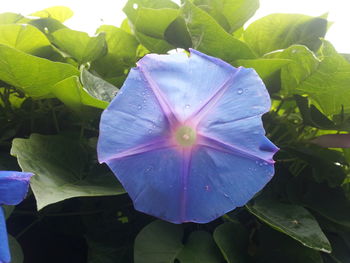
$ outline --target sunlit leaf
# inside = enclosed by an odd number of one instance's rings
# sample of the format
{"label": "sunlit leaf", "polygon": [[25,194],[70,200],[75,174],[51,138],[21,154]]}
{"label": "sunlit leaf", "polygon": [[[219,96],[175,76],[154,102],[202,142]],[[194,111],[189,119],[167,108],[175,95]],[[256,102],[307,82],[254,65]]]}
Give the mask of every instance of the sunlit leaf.
{"label": "sunlit leaf", "polygon": [[73,16],[73,12],[70,8],[63,6],[56,6],[48,8],[47,8],[43,10],[35,12],[29,15],[31,16],[43,18],[52,18],[62,22],[66,21],[68,19]]}
{"label": "sunlit leaf", "polygon": [[36,98],[43,97],[52,97],[51,89],[53,85],[62,80],[74,75],[79,75],[79,71],[71,65],[57,62],[53,62],[46,59],[36,57],[14,49],[4,45],[0,45],[0,79],[10,84],[23,90],[28,95]]}
{"label": "sunlit leaf", "polygon": [[103,55],[107,52],[107,48],[103,33],[91,38],[87,33],[73,30],[67,28],[58,30],[52,33],[52,40],[55,45],[60,49],[74,58],[81,64],[94,61]]}

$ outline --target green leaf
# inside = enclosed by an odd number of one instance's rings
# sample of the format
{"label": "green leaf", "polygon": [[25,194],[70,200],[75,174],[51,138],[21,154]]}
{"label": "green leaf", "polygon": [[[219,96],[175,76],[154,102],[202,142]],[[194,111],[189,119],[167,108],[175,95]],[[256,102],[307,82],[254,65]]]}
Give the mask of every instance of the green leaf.
{"label": "green leaf", "polygon": [[81,81],[83,85],[85,90],[87,90],[89,94],[93,96],[95,98],[102,101],[111,102],[118,90],[118,88],[109,83],[102,79],[92,74],[87,70],[83,68],[81,72]]}
{"label": "green leaf", "polygon": [[31,187],[36,198],[38,211],[48,205],[64,200],[75,197],[117,195],[124,193],[123,189],[112,173],[109,171],[105,171],[104,166],[98,165],[95,160],[88,155],[87,149],[76,140],[57,135],[51,136],[32,134],[29,139],[14,139],[11,150],[11,154],[17,157],[18,162],[23,171],[34,172],[35,176],[31,179]]}
{"label": "green leaf", "polygon": [[187,28],[193,43],[193,48],[212,56],[218,57],[226,61],[231,62],[238,59],[250,59],[255,57],[249,47],[243,42],[235,38],[224,30],[209,14],[194,5],[188,0],[186,0],[181,9],[182,15],[186,22]]}
{"label": "green leaf", "polygon": [[57,20],[52,18],[41,18],[43,19],[38,19],[29,21],[28,23],[34,26],[44,33],[46,34],[55,32],[57,30],[67,28],[67,27]]}
{"label": "green leaf", "polygon": [[321,61],[318,65],[317,69],[311,72],[311,74],[305,79],[300,81],[299,85],[296,88],[296,92],[300,94],[307,94],[313,103],[328,116],[338,114],[342,111],[345,113],[350,113],[350,102],[349,104],[350,92],[349,86],[350,84],[350,64],[348,61],[335,51],[334,47],[328,42],[324,41],[321,50],[322,54]]}
{"label": "green leaf", "polygon": [[261,198],[257,198],[253,204],[246,205],[249,211],[261,220],[275,229],[293,238],[302,244],[313,249],[329,253],[331,252],[331,248],[330,244],[314,217],[304,208],[300,206],[281,203],[271,199]]}
{"label": "green leaf", "polygon": [[238,60],[234,62],[234,66],[242,66],[248,68],[254,68],[261,78],[264,79],[270,76],[278,70],[280,69],[291,62],[291,60],[285,59],[266,59],[260,58],[258,59],[242,60]]}
{"label": "green leaf", "polygon": [[331,188],[323,184],[315,184],[309,188],[303,200],[304,204],[310,209],[315,211],[320,214],[324,217],[331,221],[346,227],[350,227],[350,200],[346,196],[343,189],[341,187]]}
{"label": "green leaf", "polygon": [[193,2],[196,6],[200,7],[209,13],[227,32],[232,33],[244,25],[247,20],[253,16],[256,11],[259,7],[259,0],[238,0],[234,1],[230,0],[194,0]]}
{"label": "green leaf", "polygon": [[273,263],[277,262],[290,263],[323,263],[321,253],[316,250],[311,249],[304,246],[297,242],[291,238],[276,231],[266,226],[262,226],[258,232],[259,244],[257,251],[255,255],[255,262],[260,263],[265,263],[269,262]]}
{"label": "green leaf", "polygon": [[134,259],[135,263],[173,263],[177,255],[183,247],[181,241],[183,234],[183,229],[181,225],[177,225],[158,220],[151,223],[141,230],[137,236],[135,240],[134,251]]}
{"label": "green leaf", "polygon": [[11,263],[23,263],[24,259],[24,257],[22,249],[20,245],[16,239],[13,236],[9,235],[8,235],[9,246],[11,255]]}
{"label": "green leaf", "polygon": [[33,26],[29,25],[11,24],[4,25],[0,25],[0,44],[4,44],[27,53],[35,55],[39,55],[44,54],[51,50],[51,45],[49,41],[43,33],[39,30]]}
{"label": "green leaf", "polygon": [[100,100],[90,95],[81,85],[77,76],[73,76],[59,82],[54,85],[52,92],[55,96],[70,108],[75,111],[83,113],[87,109],[83,106],[89,106],[97,108],[104,109],[108,106],[107,102]]}
{"label": "green leaf", "polygon": [[138,16],[138,9],[141,8],[148,8],[157,9],[168,8],[177,9],[178,7],[179,6],[170,0],[128,0],[126,4],[123,9],[124,12],[132,23],[135,24],[136,20]]}
{"label": "green leaf", "polygon": [[15,206],[5,205],[0,206],[4,209],[5,219],[8,219],[12,213],[15,208]]}
{"label": "green leaf", "polygon": [[249,240],[249,236],[247,231],[240,223],[236,222],[235,223],[231,222],[227,222],[220,225],[215,229],[213,236],[215,241],[217,245],[220,249],[225,259],[229,263],[242,263],[246,262],[245,259],[245,251],[247,251]]}
{"label": "green leaf", "polygon": [[309,125],[313,127],[320,128],[318,129],[332,130],[336,128],[335,124],[325,116],[313,105],[309,105],[308,97],[304,97],[299,95],[295,95],[295,100],[298,106],[303,119],[303,123],[306,125]]}
{"label": "green leaf", "polygon": [[137,16],[134,25],[134,29],[148,36],[161,39],[164,38],[164,33],[168,26],[177,18],[179,14],[179,10],[177,9],[164,8],[162,9],[139,8],[137,12]]}
{"label": "green leaf", "polygon": [[319,38],[324,37],[327,30],[327,20],[320,17],[314,17],[298,14],[271,14],[260,19],[250,24],[244,33],[244,39],[249,45],[259,56],[275,50],[287,48],[294,44],[298,44],[305,45],[315,52],[321,44]]}
{"label": "green leaf", "polygon": [[184,247],[177,257],[181,263],[222,263],[222,258],[220,252],[214,241],[212,236],[208,232],[202,231],[196,231],[191,233]]}
{"label": "green leaf", "polygon": [[52,97],[51,89],[56,83],[73,75],[79,75],[79,71],[71,65],[57,62],[53,62],[46,59],[36,57],[14,49],[4,45],[0,45],[0,79],[12,85],[21,89],[29,96],[36,98],[45,98]]}
{"label": "green leaf", "polygon": [[189,49],[192,45],[192,41],[187,29],[185,21],[182,17],[178,17],[169,25],[164,33],[164,37],[166,41],[175,47],[177,47],[185,49]]}
{"label": "green leaf", "polygon": [[8,12],[5,12],[0,14],[0,25],[5,24],[12,24],[17,23],[22,21],[20,20],[24,20],[24,16],[23,16],[20,14]]}
{"label": "green leaf", "polygon": [[330,255],[335,261],[336,262],[346,263],[350,263],[350,248],[342,238],[332,233],[331,232],[328,236],[332,244],[333,250],[331,254]]}
{"label": "green leaf", "polygon": [[107,78],[116,77],[124,74],[124,71],[134,65],[136,61],[136,51],[139,44],[135,37],[121,29],[113,26],[103,25],[97,30],[97,34],[98,33],[104,32],[108,48],[108,51],[106,55],[96,60],[92,64],[92,68],[102,76],[102,77]]}
{"label": "green leaf", "polygon": [[71,56],[75,59],[81,64],[93,61],[104,55],[107,51],[106,43],[103,34],[100,34],[95,37],[90,37],[87,33],[73,30],[66,28],[55,31],[52,34],[52,42],[60,49]]}
{"label": "green leaf", "polygon": [[304,46],[298,45],[294,45],[282,51],[269,54],[265,57],[270,57],[282,59],[289,59],[291,62],[287,66],[282,69],[281,73],[282,89],[280,93],[284,97],[292,96],[297,93],[296,88],[301,82],[309,77],[317,68],[320,62],[320,61],[311,50]]}
{"label": "green leaf", "polygon": [[31,16],[43,18],[52,18],[57,20],[61,22],[63,22],[72,17],[74,13],[73,12],[70,8],[63,6],[56,6],[48,8],[47,8],[43,10],[35,12],[29,15]]}
{"label": "green leaf", "polygon": [[153,53],[161,53],[159,54],[165,53],[170,50],[175,48],[172,45],[165,41],[166,40],[150,37],[148,36],[139,32],[136,32],[136,35],[139,42],[148,50]]}
{"label": "green leaf", "polygon": [[296,146],[286,148],[290,154],[292,154],[296,156],[305,163],[308,163],[310,167],[310,171],[307,171],[309,175],[311,171],[314,180],[319,183],[323,182],[327,182],[328,186],[335,187],[341,185],[346,177],[346,174],[342,166],[346,162],[341,152],[323,148],[313,144],[305,145],[305,143],[299,143],[294,145]]}

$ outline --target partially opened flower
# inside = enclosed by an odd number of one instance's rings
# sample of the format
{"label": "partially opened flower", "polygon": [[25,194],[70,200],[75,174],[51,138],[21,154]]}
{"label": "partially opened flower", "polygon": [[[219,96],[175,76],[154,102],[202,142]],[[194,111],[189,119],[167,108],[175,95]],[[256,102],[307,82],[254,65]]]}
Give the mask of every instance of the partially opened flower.
{"label": "partially opened flower", "polygon": [[9,171],[0,171],[0,263],[9,263],[11,260],[8,242],[5,220],[4,212],[1,206],[4,205],[16,205],[20,203],[24,198],[28,190],[30,177],[34,174],[30,173]]}
{"label": "partially opened flower", "polygon": [[132,198],[136,209],[174,223],[189,222],[208,222],[235,208],[243,205],[248,201],[270,180],[274,173],[273,155],[279,149],[266,138],[261,119],[261,115],[268,111],[270,107],[269,95],[262,81],[253,69],[235,68],[219,59],[208,56],[192,49],[189,57],[184,53],[177,53],[169,55],[148,54],[138,62],[137,67],[132,69],[121,90],[102,115],[100,125],[100,135],[98,145],[99,162],[108,164]]}

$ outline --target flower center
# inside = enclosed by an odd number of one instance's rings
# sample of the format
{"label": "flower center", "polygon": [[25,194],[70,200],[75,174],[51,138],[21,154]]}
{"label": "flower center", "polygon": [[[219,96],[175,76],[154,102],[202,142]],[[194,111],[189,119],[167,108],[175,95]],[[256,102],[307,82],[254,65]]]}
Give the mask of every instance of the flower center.
{"label": "flower center", "polygon": [[196,141],[196,132],[192,127],[186,126],[182,126],[178,128],[175,133],[175,137],[176,141],[180,146],[187,147],[194,145]]}

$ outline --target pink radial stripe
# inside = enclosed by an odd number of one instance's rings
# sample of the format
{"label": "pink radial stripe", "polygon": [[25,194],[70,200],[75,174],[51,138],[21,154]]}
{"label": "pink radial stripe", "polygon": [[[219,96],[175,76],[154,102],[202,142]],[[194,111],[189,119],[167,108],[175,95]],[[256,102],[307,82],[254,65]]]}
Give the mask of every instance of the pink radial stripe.
{"label": "pink radial stripe", "polygon": [[264,162],[266,162],[270,164],[274,164],[276,162],[272,159],[266,160],[258,156],[253,153],[246,150],[221,141],[215,138],[200,134],[201,135],[198,134],[199,138],[198,141],[198,145],[207,147],[226,153],[238,155],[240,156],[249,158],[255,160],[260,160]]}
{"label": "pink radial stripe", "polygon": [[192,155],[192,147],[188,149],[183,148],[182,151],[182,159],[181,180],[181,185],[182,189],[181,196],[181,220],[182,222],[186,222],[187,214],[186,216],[187,204],[188,183],[188,178],[190,174],[191,163]]}
{"label": "pink radial stripe", "polygon": [[176,146],[172,144],[170,139],[159,139],[152,142],[144,144],[138,146],[124,151],[117,154],[113,155],[108,158],[104,160],[100,160],[100,163],[106,162],[108,161],[115,160],[134,155],[145,153],[151,151],[166,148],[172,147]]}
{"label": "pink radial stripe", "polygon": [[171,127],[175,127],[179,122],[179,120],[174,111],[170,105],[167,99],[162,92],[155,81],[152,78],[146,69],[140,61],[136,64],[139,68],[141,73],[144,77],[150,88],[153,92],[158,101],[159,104],[164,114],[168,120]]}
{"label": "pink radial stripe", "polygon": [[193,113],[188,119],[194,126],[197,126],[201,120],[205,117],[205,115],[209,113],[213,107],[217,104],[220,99],[225,93],[230,86],[237,75],[239,74],[241,67],[239,67],[237,71],[228,78],[221,86],[208,100],[204,102],[202,106],[200,106],[198,110]]}

